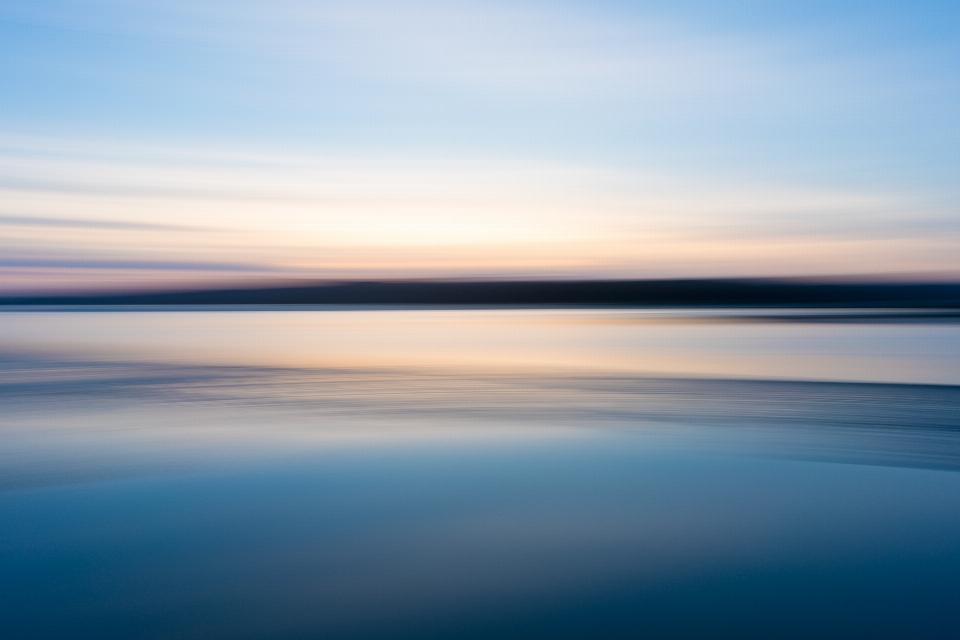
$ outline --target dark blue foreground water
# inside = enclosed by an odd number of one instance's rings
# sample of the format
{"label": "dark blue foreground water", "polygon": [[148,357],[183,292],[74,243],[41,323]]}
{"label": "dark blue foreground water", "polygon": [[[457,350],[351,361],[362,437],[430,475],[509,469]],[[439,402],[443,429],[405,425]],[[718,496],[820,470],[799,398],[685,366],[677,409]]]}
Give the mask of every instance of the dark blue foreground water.
{"label": "dark blue foreground water", "polygon": [[[194,317],[113,313],[81,317],[12,313],[0,319],[0,638],[488,638],[783,637],[960,638],[960,389],[951,378],[960,330],[957,326],[844,327],[667,324],[597,323],[598,316],[473,317],[482,325],[434,334],[434,318],[383,316],[332,316],[202,315]],[[331,340],[329,347],[288,343],[290,332]],[[728,359],[729,375],[703,375],[719,354]],[[239,325],[246,340],[224,341],[224,332]],[[644,357],[672,370],[655,376]],[[526,331],[540,338],[540,348],[518,339]],[[218,350],[194,347],[205,333]],[[381,350],[406,335],[410,347]],[[649,347],[672,336],[673,350]],[[103,324],[126,329],[96,334]]]}

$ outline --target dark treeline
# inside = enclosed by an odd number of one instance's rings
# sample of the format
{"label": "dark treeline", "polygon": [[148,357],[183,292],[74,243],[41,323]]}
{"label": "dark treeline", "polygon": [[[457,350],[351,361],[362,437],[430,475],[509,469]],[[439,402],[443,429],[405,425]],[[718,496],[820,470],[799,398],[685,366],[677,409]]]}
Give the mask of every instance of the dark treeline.
{"label": "dark treeline", "polygon": [[471,305],[544,306],[567,305],[646,306],[746,306],[765,307],[812,306],[862,308],[917,308],[960,309],[960,283],[850,283],[773,280],[689,279],[682,280],[484,281],[363,281],[290,286],[108,294],[24,296],[0,298],[0,304],[9,305],[423,305]]}

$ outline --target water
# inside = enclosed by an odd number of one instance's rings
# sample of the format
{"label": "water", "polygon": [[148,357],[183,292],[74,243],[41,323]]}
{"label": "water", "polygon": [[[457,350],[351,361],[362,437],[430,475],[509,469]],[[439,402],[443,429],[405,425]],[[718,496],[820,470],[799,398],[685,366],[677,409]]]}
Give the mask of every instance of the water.
{"label": "water", "polygon": [[192,638],[651,637],[958,637],[960,625],[960,323],[932,321],[826,321],[757,313],[599,310],[114,310],[7,311],[0,318],[0,637]]}

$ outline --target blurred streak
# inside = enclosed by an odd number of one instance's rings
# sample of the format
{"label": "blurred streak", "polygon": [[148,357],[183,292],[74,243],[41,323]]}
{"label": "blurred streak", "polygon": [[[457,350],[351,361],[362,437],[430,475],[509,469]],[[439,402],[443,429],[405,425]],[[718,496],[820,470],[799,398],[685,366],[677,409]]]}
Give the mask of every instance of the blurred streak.
{"label": "blurred streak", "polygon": [[75,260],[50,258],[38,259],[21,258],[19,259],[0,259],[0,269],[15,267],[30,269],[44,268],[48,269],[113,270],[132,270],[203,271],[227,271],[234,272],[257,271],[270,271],[270,269],[255,265],[231,264],[204,262],[175,262],[153,261],[96,259],[86,260]]}
{"label": "blurred streak", "polygon": [[0,315],[0,395],[4,408],[3,483],[12,486],[51,477],[103,473],[282,455],[322,448],[474,440],[490,443],[520,439],[591,438],[628,434],[653,447],[960,469],[960,324],[895,324],[829,321],[829,313],[795,323],[787,313],[774,322],[729,312],[526,311],[342,311],[10,312]]}
{"label": "blurred streak", "polygon": [[791,321],[791,312],[775,314],[741,310],[549,309],[463,309],[334,307],[330,308],[226,307],[221,311],[200,307],[69,307],[42,311],[36,307],[0,312],[0,342],[9,350],[100,360],[163,362],[179,364],[357,369],[431,369],[439,371],[546,374],[635,375],[648,377],[751,378],[941,384],[960,384],[960,325],[953,318],[903,317],[894,322],[866,315],[830,323],[830,313],[803,310],[799,322]]}
{"label": "blurred streak", "polygon": [[195,230],[197,228],[174,225],[143,223],[124,221],[113,221],[84,219],[80,220],[74,219],[43,217],[20,216],[0,215],[0,226],[6,225],[13,226],[34,226],[43,227],[87,229],[85,228],[102,229],[141,230],[168,231],[173,230]]}
{"label": "blurred streak", "polygon": [[[82,157],[44,149],[39,141],[26,141],[39,150],[0,149],[1,247],[8,268],[23,264],[0,283],[0,291],[74,288],[71,280],[106,289],[141,278],[177,284],[196,280],[163,265],[199,264],[231,276],[250,274],[323,278],[461,276],[616,277],[646,275],[815,275],[940,272],[956,277],[957,224],[948,205],[920,189],[860,188],[761,182],[640,167],[466,155],[448,158],[423,154],[262,155],[240,162],[225,151],[199,163],[188,148],[170,149],[157,160],[146,151],[115,158],[95,140]],[[116,274],[80,269],[66,277],[53,270],[26,272],[38,265],[99,263],[141,265]]]}

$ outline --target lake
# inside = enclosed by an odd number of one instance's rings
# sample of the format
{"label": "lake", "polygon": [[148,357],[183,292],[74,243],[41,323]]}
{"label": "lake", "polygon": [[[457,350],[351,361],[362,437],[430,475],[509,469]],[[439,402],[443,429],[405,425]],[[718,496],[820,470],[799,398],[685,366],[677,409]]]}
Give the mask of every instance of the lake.
{"label": "lake", "polygon": [[960,322],[918,313],[744,310],[269,308],[118,308],[3,309],[0,318],[0,638],[378,638],[892,637],[956,638],[960,631]]}

